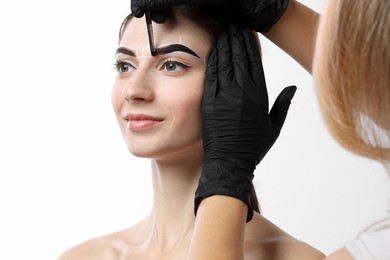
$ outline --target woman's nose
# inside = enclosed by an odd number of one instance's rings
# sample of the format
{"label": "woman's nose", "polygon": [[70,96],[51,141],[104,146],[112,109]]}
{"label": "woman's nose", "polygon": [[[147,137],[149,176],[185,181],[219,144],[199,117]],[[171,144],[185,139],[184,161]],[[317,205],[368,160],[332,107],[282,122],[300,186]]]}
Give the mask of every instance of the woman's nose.
{"label": "woman's nose", "polygon": [[149,102],[154,99],[153,84],[152,75],[149,75],[148,71],[143,70],[139,69],[133,74],[131,78],[126,84],[123,90],[123,95],[127,102]]}

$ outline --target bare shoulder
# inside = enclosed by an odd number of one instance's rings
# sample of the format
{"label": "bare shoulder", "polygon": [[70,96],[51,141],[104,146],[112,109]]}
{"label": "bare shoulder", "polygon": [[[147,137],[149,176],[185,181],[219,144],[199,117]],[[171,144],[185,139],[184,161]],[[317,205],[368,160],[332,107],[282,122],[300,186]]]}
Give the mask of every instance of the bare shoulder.
{"label": "bare shoulder", "polygon": [[286,259],[291,260],[295,259],[300,260],[311,259],[309,260],[324,259],[325,255],[315,248],[308,244],[293,237],[285,232],[274,224],[258,214],[256,214],[253,219],[248,225],[246,229],[245,248],[245,259],[259,259],[260,257],[265,259],[282,260]]}
{"label": "bare shoulder", "polygon": [[105,237],[100,237],[88,240],[69,249],[62,254],[57,260],[71,260],[86,259],[84,260],[93,259],[113,259],[114,253],[110,245],[108,236],[103,236]]}
{"label": "bare shoulder", "polygon": [[58,260],[77,260],[81,259],[86,260],[92,259],[96,260],[105,259],[116,259],[116,255],[115,250],[113,246],[113,240],[112,235],[108,235],[100,237],[91,239],[81,243],[69,249],[59,256]]}
{"label": "bare shoulder", "polygon": [[124,230],[112,233],[99,237],[88,240],[69,249],[62,254],[57,260],[96,260],[127,259],[134,259],[141,254],[139,247],[139,242],[133,237],[139,237],[137,231],[137,227],[139,230],[139,224]]}

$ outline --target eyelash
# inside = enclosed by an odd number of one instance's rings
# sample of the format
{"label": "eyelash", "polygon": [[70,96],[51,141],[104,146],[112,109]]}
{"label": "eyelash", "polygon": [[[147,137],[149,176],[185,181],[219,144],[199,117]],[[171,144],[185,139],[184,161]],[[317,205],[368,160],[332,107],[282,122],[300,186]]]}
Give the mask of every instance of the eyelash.
{"label": "eyelash", "polygon": [[120,61],[116,61],[113,65],[114,65],[114,70],[115,68],[118,73],[122,73],[125,72],[121,70],[123,70],[123,66],[127,65],[127,66],[135,68],[134,67],[134,66],[129,63]]}
{"label": "eyelash", "polygon": [[168,60],[165,62],[164,63],[162,66],[163,67],[167,65],[168,64],[172,64],[182,67],[183,69],[187,69],[191,67],[189,66],[177,61],[169,59],[170,60]]}
{"label": "eyelash", "polygon": [[[118,73],[123,73],[128,71],[123,71],[123,67],[126,66],[127,66],[130,68],[136,68],[131,64],[127,62],[117,61],[114,64],[114,69],[116,69]],[[191,67],[189,66],[177,61],[169,59],[170,60],[165,61],[161,67],[161,69],[165,69],[168,64],[172,64],[176,66],[182,67],[182,69],[186,70]]]}

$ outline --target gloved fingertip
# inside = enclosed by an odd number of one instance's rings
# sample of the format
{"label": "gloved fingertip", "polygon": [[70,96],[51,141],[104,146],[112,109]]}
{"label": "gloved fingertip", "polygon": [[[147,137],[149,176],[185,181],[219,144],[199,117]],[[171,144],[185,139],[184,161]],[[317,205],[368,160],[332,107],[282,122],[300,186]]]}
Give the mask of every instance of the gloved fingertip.
{"label": "gloved fingertip", "polygon": [[161,9],[159,10],[155,10],[151,12],[151,17],[153,21],[160,24],[165,22],[166,21],[168,17],[169,11],[168,9]]}
{"label": "gloved fingertip", "polygon": [[271,109],[269,116],[270,120],[280,129],[281,129],[283,125],[287,115],[287,113],[289,109],[291,101],[294,96],[296,92],[297,88],[296,86],[291,86],[284,88],[277,98],[272,108]]}
{"label": "gloved fingertip", "polygon": [[216,62],[217,58],[217,52],[216,48],[213,48],[210,53],[208,58],[208,62],[206,63],[210,64],[214,64]]}
{"label": "gloved fingertip", "polygon": [[144,11],[140,8],[136,6],[131,5],[133,6],[131,6],[131,11],[134,16],[134,17],[139,18],[140,18],[144,15]]}
{"label": "gloved fingertip", "polygon": [[294,96],[296,92],[297,88],[296,86],[291,86],[287,87],[280,93],[279,98],[284,101],[291,101]]}
{"label": "gloved fingertip", "polygon": [[217,46],[218,54],[220,54],[221,58],[223,55],[221,54],[225,54],[225,56],[230,58],[231,53],[230,38],[230,37],[227,31],[223,31],[218,35]]}
{"label": "gloved fingertip", "polygon": [[209,79],[215,80],[214,79],[217,75],[217,51],[214,47],[209,55],[207,62],[206,73],[206,80]]}

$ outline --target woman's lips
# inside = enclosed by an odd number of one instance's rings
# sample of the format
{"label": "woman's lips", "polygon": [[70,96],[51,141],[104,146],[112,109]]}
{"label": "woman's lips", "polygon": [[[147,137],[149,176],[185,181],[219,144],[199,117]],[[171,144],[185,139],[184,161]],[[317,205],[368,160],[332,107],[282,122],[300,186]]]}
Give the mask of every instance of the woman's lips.
{"label": "woman's lips", "polygon": [[126,115],[125,119],[128,120],[127,124],[127,128],[131,131],[141,131],[150,129],[160,124],[163,120],[164,119],[154,117],[152,116],[141,114],[129,114],[127,115]]}
{"label": "woman's lips", "polygon": [[160,123],[162,121],[148,120],[129,120],[127,124],[128,129],[132,131],[139,131],[146,130],[152,128]]}

